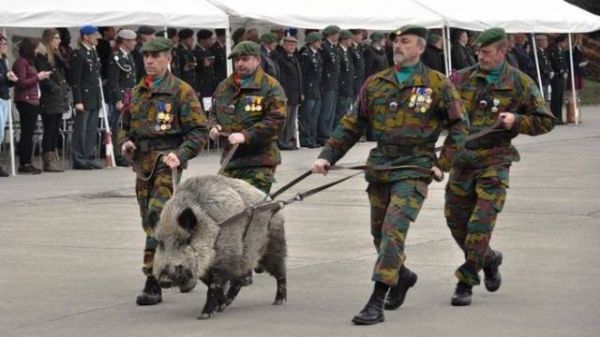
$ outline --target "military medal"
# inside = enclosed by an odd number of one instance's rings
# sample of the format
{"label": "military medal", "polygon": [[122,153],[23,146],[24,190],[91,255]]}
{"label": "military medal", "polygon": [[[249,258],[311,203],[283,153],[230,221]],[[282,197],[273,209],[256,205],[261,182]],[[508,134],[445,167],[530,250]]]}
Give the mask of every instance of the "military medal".
{"label": "military medal", "polygon": [[[227,113],[231,114],[235,113],[235,105],[232,104],[228,106],[227,109]],[[247,109],[246,111],[248,111]]]}
{"label": "military medal", "polygon": [[391,112],[397,112],[398,110],[398,103],[393,101],[389,103],[389,108]]}
{"label": "military medal", "polygon": [[416,88],[413,88],[412,91],[411,96],[409,102],[409,108],[414,108],[417,98],[415,92],[416,92]]}
{"label": "military medal", "polygon": [[166,103],[165,106],[165,111],[168,115],[171,111],[172,107],[171,103]]}
{"label": "military medal", "polygon": [[500,100],[496,98],[494,98],[492,102],[493,103],[493,107],[491,109],[492,112],[494,113],[498,112],[498,105],[500,104]]}
{"label": "military medal", "polygon": [[486,108],[488,104],[486,100],[481,100],[479,103],[480,107],[483,109],[485,109]]}

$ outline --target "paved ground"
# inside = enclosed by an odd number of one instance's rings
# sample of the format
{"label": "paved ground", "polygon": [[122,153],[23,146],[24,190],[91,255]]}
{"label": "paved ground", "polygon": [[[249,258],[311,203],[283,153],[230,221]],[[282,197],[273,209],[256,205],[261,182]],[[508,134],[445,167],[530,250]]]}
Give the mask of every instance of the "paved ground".
{"label": "paved ground", "polygon": [[[600,199],[598,191],[600,187],[600,107],[584,109],[585,123],[579,126],[559,126],[550,134],[534,138],[522,136],[515,141],[524,159],[513,166],[508,200],[495,230],[493,245],[504,252],[503,286],[496,294],[487,293],[484,288],[474,290],[473,305],[463,308],[450,307],[449,301],[456,281],[453,276],[454,269],[460,264],[461,254],[451,238],[443,217],[443,183],[432,183],[429,197],[418,219],[409,232],[407,248],[407,264],[419,274],[419,281],[399,311],[386,313],[386,322],[372,327],[355,327],[349,321],[363,306],[371,290],[370,274],[375,255],[369,234],[366,183],[359,177],[285,209],[289,254],[289,297],[285,306],[271,306],[276,285],[270,277],[257,275],[253,286],[243,289],[237,301],[223,313],[208,321],[196,321],[205,299],[205,287],[199,286],[190,295],[167,290],[162,305],[144,308],[135,306],[134,301],[144,281],[140,271],[143,240],[133,188],[133,173],[126,168],[90,172],[80,171],[34,176],[20,176],[0,180],[0,332],[0,336],[257,336],[596,336],[600,326],[600,244]],[[319,150],[303,150],[283,153],[284,163],[276,177],[283,184],[305,171]],[[219,160],[214,154],[193,159],[186,176],[217,172]],[[343,162],[357,162],[363,160],[372,144],[358,144],[345,158]],[[291,192],[303,190],[345,174],[338,171],[326,177],[311,177]]]}

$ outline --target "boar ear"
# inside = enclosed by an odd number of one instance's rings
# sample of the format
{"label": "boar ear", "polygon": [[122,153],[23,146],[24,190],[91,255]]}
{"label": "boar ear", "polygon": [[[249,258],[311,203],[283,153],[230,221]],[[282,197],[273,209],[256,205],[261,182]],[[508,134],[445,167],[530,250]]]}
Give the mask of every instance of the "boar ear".
{"label": "boar ear", "polygon": [[180,214],[178,217],[178,223],[181,227],[189,232],[193,231],[197,224],[197,219],[192,209],[188,207],[186,207]]}

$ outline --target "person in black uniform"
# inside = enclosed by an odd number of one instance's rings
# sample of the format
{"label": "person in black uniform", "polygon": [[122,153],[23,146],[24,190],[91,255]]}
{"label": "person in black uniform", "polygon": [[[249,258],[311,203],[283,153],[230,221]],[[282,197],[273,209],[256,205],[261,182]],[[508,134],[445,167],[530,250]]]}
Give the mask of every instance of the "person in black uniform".
{"label": "person in black uniform", "polygon": [[445,65],[444,58],[442,42],[443,43],[441,36],[437,34],[430,33],[427,40],[427,45],[425,50],[421,58],[422,62],[427,66],[432,69],[440,72],[445,74]]}
{"label": "person in black uniform", "polygon": [[365,74],[367,78],[372,75],[385,69],[388,67],[388,60],[386,55],[385,46],[385,42],[384,35],[377,32],[375,32],[370,35],[371,45],[365,49]]}
{"label": "person in black uniform", "polygon": [[[135,63],[131,54],[135,48],[137,35],[133,30],[123,29],[117,33],[116,44],[117,48],[114,50],[108,60],[107,70],[108,82],[108,91],[114,102],[109,120],[112,136],[112,143],[117,145],[118,127],[118,121],[125,102],[127,102],[130,91],[137,83]],[[127,166],[122,157],[119,151],[115,151],[115,161],[118,166]]]}
{"label": "person in black uniform", "polygon": [[97,132],[99,112],[101,105],[101,100],[100,87],[101,79],[100,70],[101,66],[99,58],[95,48],[99,37],[98,29],[95,26],[87,25],[80,28],[81,41],[78,49],[75,50],[71,62],[71,72],[73,101],[76,113],[73,135],[73,169],[100,169],[104,167],[95,161],[95,147],[97,139]]}
{"label": "person in black uniform", "polygon": [[364,58],[365,50],[365,46],[363,45],[363,41],[365,37],[365,31],[361,29],[353,29],[349,31],[352,33],[352,38],[351,55],[354,67],[354,71],[353,96],[356,97],[360,88],[365,80],[365,62]]}
{"label": "person in black uniform", "polygon": [[564,124],[562,117],[562,109],[564,97],[565,81],[568,75],[568,63],[566,51],[567,47],[567,41],[566,43],[567,35],[562,34],[556,37],[554,45],[550,48],[549,55],[550,61],[554,74],[553,78],[551,80],[551,110],[556,119],[557,124]]}
{"label": "person in black uniform", "polygon": [[215,29],[216,40],[210,49],[211,53],[214,57],[214,66],[213,64],[214,72],[214,81],[212,91],[214,92],[217,85],[227,77],[227,63],[225,43],[226,43],[226,33],[225,29]]}
{"label": "person in black uniform", "polygon": [[131,53],[134,60],[136,69],[136,78],[141,79],[145,77],[145,72],[144,67],[143,56],[140,50],[141,46],[145,43],[154,39],[155,37],[155,29],[149,26],[143,25],[138,27],[137,31],[137,35],[138,41],[135,50]]}
{"label": "person in black uniform", "polygon": [[279,79],[279,68],[277,60],[278,56],[279,56],[276,50],[279,41],[277,36],[272,33],[266,33],[260,36],[261,65],[262,69],[268,74],[272,76],[277,79]]}
{"label": "person in black uniform", "polygon": [[[536,34],[535,39],[537,51],[540,73],[542,84],[542,88],[539,89],[544,93],[544,97],[546,100],[550,100],[550,95],[549,88],[551,80],[554,76],[554,74],[548,53],[548,39],[547,35],[543,34]],[[536,84],[540,85],[539,84],[536,76],[535,80]],[[536,59],[534,55],[531,55],[532,59]]]}
{"label": "person in black uniform", "polygon": [[304,100],[300,108],[299,126],[300,138],[300,143],[302,147],[314,148],[318,147],[317,140],[317,125],[321,108],[321,83],[323,67],[323,63],[320,52],[322,35],[318,32],[310,32],[305,38],[306,46],[300,54],[300,63],[302,74],[304,94]]}
{"label": "person in black uniform", "polygon": [[285,92],[287,99],[287,112],[284,127],[279,138],[278,143],[279,148],[283,150],[297,150],[298,148],[296,144],[298,109],[303,97],[303,88],[302,73],[299,61],[296,56],[297,48],[297,39],[293,36],[287,36],[283,38],[283,52],[278,59],[280,74],[279,80]]}
{"label": "person in black uniform", "polygon": [[323,31],[323,35],[324,39],[323,46],[320,52],[323,63],[323,70],[321,87],[323,95],[322,99],[321,112],[319,116],[318,125],[317,141],[320,146],[324,145],[333,129],[339,86],[340,67],[339,54],[337,46],[340,33],[340,27],[333,25],[329,25]]}
{"label": "person in black uniform", "polygon": [[351,51],[352,41],[352,33],[347,30],[342,30],[340,33],[338,48],[340,67],[338,98],[336,106],[336,112],[333,125],[334,130],[342,117],[349,112],[354,98],[354,65],[352,61]]}
{"label": "person in black uniform", "polygon": [[[210,50],[212,43],[212,31],[204,29],[200,29],[196,34],[197,42],[194,52],[197,63],[196,68],[196,79],[198,87],[198,95],[203,103],[206,99],[210,100],[214,90],[214,62],[215,58]],[[203,106],[204,111],[208,111],[207,106]]]}
{"label": "person in black uniform", "polygon": [[174,75],[190,85],[198,93],[198,85],[196,75],[196,68],[197,62],[193,48],[194,36],[194,31],[187,28],[179,30],[178,34],[180,41],[179,45],[177,48],[178,67],[179,73]]}

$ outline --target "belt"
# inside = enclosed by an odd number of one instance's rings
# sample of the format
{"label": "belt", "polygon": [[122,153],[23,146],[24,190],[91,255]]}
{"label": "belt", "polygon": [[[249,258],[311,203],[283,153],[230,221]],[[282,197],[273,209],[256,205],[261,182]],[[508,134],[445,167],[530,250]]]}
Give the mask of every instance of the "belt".
{"label": "belt", "polygon": [[178,136],[172,136],[164,137],[159,138],[154,138],[138,140],[137,139],[136,144],[137,150],[141,153],[145,153],[153,151],[163,151],[178,148],[183,141],[182,137]]}
{"label": "belt", "polygon": [[413,154],[415,149],[419,150],[421,152],[429,152],[434,153],[435,149],[435,143],[420,143],[418,144],[401,145],[389,144],[378,144],[377,148],[384,156],[389,157],[395,157],[403,155],[409,155]]}

